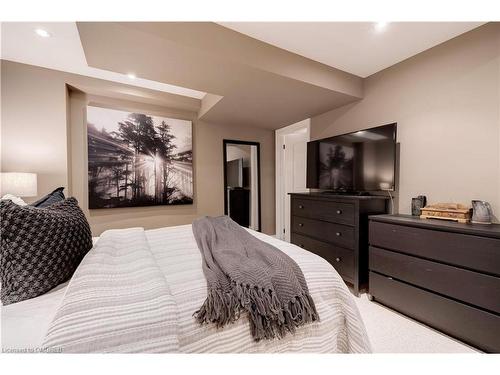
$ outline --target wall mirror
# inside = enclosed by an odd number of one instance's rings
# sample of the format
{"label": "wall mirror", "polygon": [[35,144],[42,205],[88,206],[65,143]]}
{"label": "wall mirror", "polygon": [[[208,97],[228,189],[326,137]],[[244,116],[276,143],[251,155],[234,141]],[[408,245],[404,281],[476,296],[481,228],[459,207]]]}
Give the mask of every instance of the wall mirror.
{"label": "wall mirror", "polygon": [[230,217],[236,222],[242,226],[259,231],[261,230],[261,207],[260,184],[260,143],[234,140],[223,140],[224,169],[224,213]]}

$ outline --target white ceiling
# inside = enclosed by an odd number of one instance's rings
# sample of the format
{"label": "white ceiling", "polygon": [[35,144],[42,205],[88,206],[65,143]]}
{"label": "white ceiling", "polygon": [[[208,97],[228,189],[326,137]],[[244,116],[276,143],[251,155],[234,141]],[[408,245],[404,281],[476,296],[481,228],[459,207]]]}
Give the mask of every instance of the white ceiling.
{"label": "white ceiling", "polygon": [[[443,42],[481,25],[481,22],[445,22],[389,23],[383,30],[378,31],[375,23],[365,22],[222,22],[221,25],[265,42],[339,69],[362,77],[366,77]],[[90,67],[87,64],[75,22],[48,23],[18,22],[2,22],[1,27],[1,47],[0,58],[4,59],[68,72],[195,98],[200,99],[206,94],[203,92],[155,81],[138,78],[132,80],[127,75]],[[51,34],[51,38],[42,38],[34,33],[36,28],[42,28]]]}
{"label": "white ceiling", "polygon": [[479,26],[485,22],[404,22],[388,23],[384,29],[378,29],[376,23],[370,22],[220,22],[221,25],[278,47],[333,67],[362,77],[366,77]]}
{"label": "white ceiling", "polygon": [[[90,67],[87,64],[77,28],[74,22],[51,23],[11,22],[2,22],[1,27],[1,51],[0,58],[8,60],[68,72],[155,90],[200,99],[206,94],[203,92],[159,82],[138,78],[130,79],[127,75]],[[34,30],[38,28],[44,29],[52,35],[48,38],[43,38],[35,34]]]}

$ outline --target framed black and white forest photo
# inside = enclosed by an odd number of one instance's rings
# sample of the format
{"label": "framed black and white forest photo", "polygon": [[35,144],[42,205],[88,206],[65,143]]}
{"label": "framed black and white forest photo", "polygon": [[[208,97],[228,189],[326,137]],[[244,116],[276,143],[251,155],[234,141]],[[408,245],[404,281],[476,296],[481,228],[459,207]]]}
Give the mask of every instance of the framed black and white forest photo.
{"label": "framed black and white forest photo", "polygon": [[124,207],[189,204],[193,203],[192,123],[191,121],[118,110],[93,106],[87,106],[88,174],[89,209]]}

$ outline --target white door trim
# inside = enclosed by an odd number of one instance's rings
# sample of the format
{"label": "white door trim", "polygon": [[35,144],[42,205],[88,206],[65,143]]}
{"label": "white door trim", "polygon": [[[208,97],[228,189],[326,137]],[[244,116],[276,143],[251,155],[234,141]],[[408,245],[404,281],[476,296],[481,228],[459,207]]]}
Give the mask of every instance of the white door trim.
{"label": "white door trim", "polygon": [[309,118],[293,124],[276,130],[275,133],[275,166],[276,206],[276,237],[280,239],[284,239],[284,214],[283,197],[285,193],[285,187],[283,175],[284,171],[284,152],[285,136],[296,132],[303,129],[306,129],[306,136],[307,140],[310,140],[310,120]]}

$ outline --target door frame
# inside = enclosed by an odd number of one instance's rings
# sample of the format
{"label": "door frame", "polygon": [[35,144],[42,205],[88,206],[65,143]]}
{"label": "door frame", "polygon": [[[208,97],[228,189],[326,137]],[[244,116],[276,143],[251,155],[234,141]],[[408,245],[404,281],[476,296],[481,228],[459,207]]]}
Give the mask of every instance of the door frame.
{"label": "door frame", "polygon": [[260,142],[237,140],[227,139],[223,139],[223,164],[224,186],[224,215],[228,215],[227,182],[227,163],[226,146],[229,144],[235,144],[255,146],[257,147],[257,167],[258,189],[258,227],[257,231],[261,231],[262,226],[261,219],[261,175],[260,146]]}
{"label": "door frame", "polygon": [[285,239],[284,232],[285,227],[284,222],[285,218],[284,217],[284,198],[286,198],[284,172],[284,153],[285,137],[298,131],[306,129],[306,139],[310,141],[310,126],[311,122],[310,118],[309,118],[285,127],[275,130],[275,167],[276,205],[276,238],[281,239]]}

